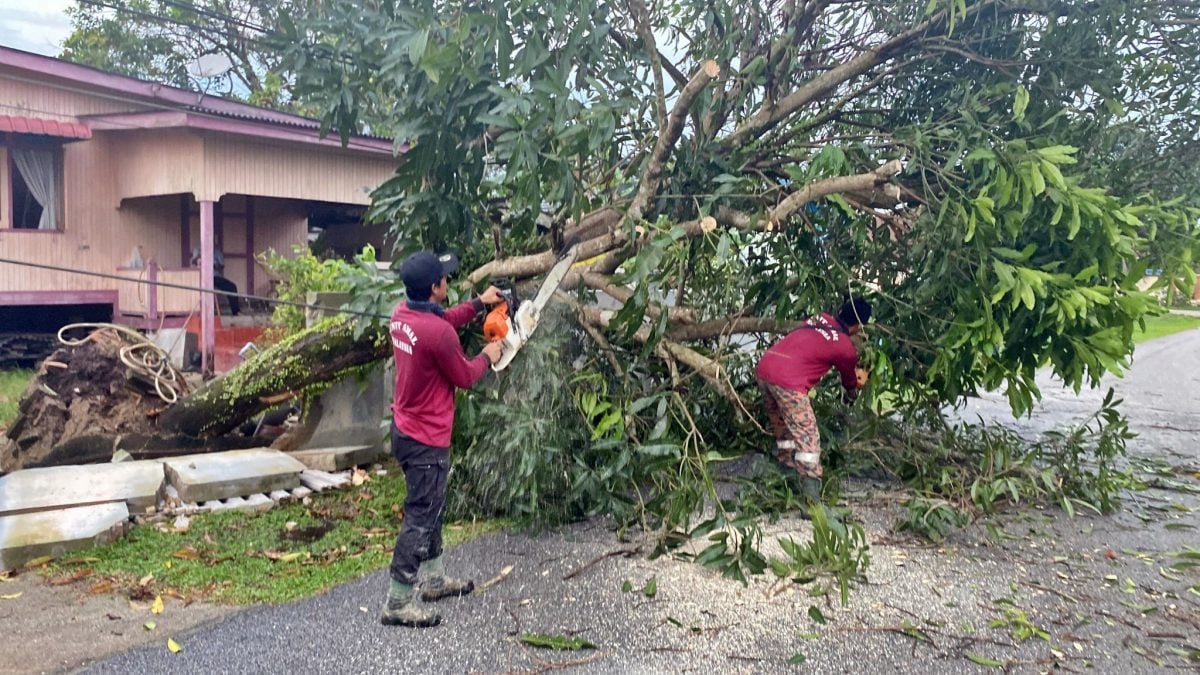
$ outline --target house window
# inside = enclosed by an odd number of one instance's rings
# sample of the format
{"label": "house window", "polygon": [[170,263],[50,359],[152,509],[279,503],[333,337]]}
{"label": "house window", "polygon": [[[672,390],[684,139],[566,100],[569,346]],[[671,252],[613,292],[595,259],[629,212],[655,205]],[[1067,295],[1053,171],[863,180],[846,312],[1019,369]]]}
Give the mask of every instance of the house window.
{"label": "house window", "polygon": [[0,148],[0,226],[13,229],[56,231],[61,229],[62,217],[63,167],[61,146],[36,145]]}

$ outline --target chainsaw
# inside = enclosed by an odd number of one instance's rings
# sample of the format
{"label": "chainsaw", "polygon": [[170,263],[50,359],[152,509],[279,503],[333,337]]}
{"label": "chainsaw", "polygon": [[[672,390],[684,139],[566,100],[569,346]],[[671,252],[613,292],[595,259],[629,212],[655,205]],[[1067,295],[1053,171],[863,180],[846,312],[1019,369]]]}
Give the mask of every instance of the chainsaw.
{"label": "chainsaw", "polygon": [[500,295],[503,300],[490,310],[484,321],[483,334],[488,342],[502,342],[501,358],[491,368],[498,372],[506,368],[537,327],[541,312],[576,260],[578,248],[572,247],[551,269],[536,295],[532,299],[522,301],[517,296],[515,288],[502,288]]}

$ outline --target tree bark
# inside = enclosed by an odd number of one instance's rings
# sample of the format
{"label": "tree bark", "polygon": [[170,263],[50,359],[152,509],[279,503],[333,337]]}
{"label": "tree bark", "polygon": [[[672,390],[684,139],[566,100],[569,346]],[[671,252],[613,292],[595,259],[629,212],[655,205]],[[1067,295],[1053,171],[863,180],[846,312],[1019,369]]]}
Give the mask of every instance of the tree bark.
{"label": "tree bark", "polygon": [[195,437],[215,437],[227,433],[249,418],[314,384],[336,380],[349,369],[369,364],[391,355],[390,340],[382,330],[369,331],[355,338],[350,321],[336,319],[318,324],[264,351],[206,387],[179,401],[160,416],[158,422],[160,431],[165,434],[182,434]]}

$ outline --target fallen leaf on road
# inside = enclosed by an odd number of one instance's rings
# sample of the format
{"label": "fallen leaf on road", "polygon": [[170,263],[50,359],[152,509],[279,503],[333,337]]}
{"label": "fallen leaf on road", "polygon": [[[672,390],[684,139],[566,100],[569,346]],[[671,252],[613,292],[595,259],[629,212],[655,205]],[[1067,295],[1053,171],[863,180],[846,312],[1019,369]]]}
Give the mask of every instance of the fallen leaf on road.
{"label": "fallen leaf on road", "polygon": [[154,578],[154,574],[148,574],[143,577],[138,581],[138,585],[142,587],[146,587],[152,582]]}
{"label": "fallen leaf on road", "polygon": [[965,655],[968,659],[977,664],[982,666],[993,667],[1003,667],[1004,663],[995,659],[993,659],[966,652]]}
{"label": "fallen leaf on road", "polygon": [[152,621],[146,621],[143,625],[144,629],[148,631],[152,631],[156,629],[156,622]]}
{"label": "fallen leaf on road", "polygon": [[802,664],[806,662],[806,655],[802,653],[797,653],[788,659],[787,663],[794,665]]}
{"label": "fallen leaf on road", "polygon": [[0,582],[9,582],[14,581],[14,579],[9,571],[0,572]]}
{"label": "fallen leaf on road", "polygon": [[111,613],[107,613],[106,616],[110,621],[121,620],[122,617]]}
{"label": "fallen leaf on road", "polygon": [[642,592],[646,597],[653,598],[657,595],[657,581],[656,576],[652,576],[643,587]]}
{"label": "fallen leaf on road", "polygon": [[114,587],[113,581],[108,579],[100,580],[92,584],[88,589],[89,593],[96,594],[103,594],[112,591]]}
{"label": "fallen leaf on road", "polygon": [[519,638],[521,642],[535,647],[548,648],[557,651],[565,650],[572,651],[587,649],[595,649],[595,645],[584,638],[578,637],[569,638],[559,635],[551,635],[531,633],[524,633]]}
{"label": "fallen leaf on road", "polygon": [[41,556],[25,562],[24,569],[32,569],[44,566],[53,560],[53,556]]}
{"label": "fallen leaf on road", "polygon": [[10,594],[0,595],[0,599],[7,600],[16,599],[22,596],[24,592],[18,592],[14,594]]}
{"label": "fallen leaf on road", "polygon": [[48,581],[47,583],[52,586],[68,585],[76,582],[92,574],[92,570],[88,568],[82,568],[69,575],[55,578]]}
{"label": "fallen leaf on road", "polygon": [[180,645],[176,641],[172,639],[168,639],[166,645],[169,651],[173,653],[179,653],[182,649]]}
{"label": "fallen leaf on road", "polygon": [[154,600],[150,608],[151,614],[162,614],[164,610],[164,603],[161,596],[156,595]]}

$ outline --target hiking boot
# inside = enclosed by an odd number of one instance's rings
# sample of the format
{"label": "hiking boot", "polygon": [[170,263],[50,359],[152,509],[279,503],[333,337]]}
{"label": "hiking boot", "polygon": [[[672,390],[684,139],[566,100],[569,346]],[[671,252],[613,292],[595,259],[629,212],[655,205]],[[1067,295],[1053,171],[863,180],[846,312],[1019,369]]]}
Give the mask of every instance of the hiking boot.
{"label": "hiking boot", "polygon": [[800,492],[803,499],[810,504],[818,504],[822,502],[822,482],[820,478],[802,477],[801,479]]}
{"label": "hiking boot", "polygon": [[433,576],[424,581],[420,587],[420,596],[423,601],[431,602],[450,597],[460,597],[470,594],[475,588],[473,580],[465,580],[444,576]]}
{"label": "hiking boot", "polygon": [[419,606],[409,598],[402,599],[390,597],[380,617],[381,624],[392,626],[396,625],[421,628],[437,626],[441,620],[441,616]]}

